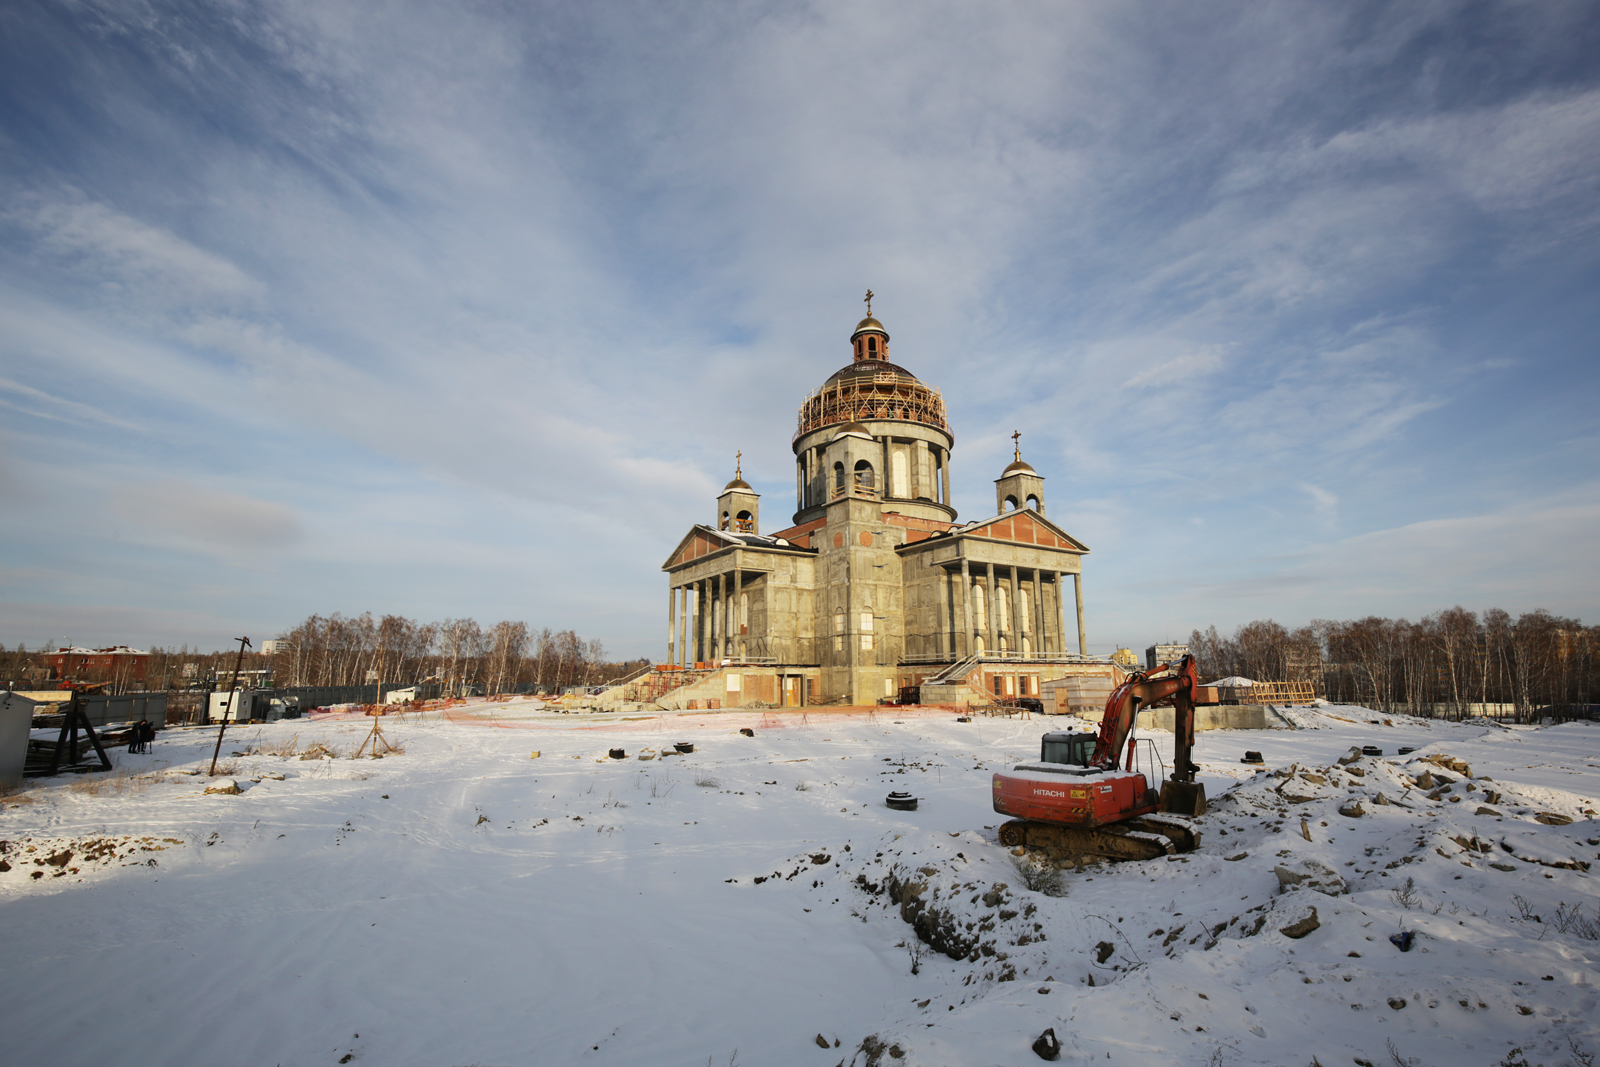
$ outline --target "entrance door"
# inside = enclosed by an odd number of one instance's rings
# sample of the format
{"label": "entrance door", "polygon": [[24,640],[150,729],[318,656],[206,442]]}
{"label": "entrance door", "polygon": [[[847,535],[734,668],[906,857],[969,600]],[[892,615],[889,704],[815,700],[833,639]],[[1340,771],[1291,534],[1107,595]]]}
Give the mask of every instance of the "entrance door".
{"label": "entrance door", "polygon": [[786,707],[800,707],[800,676],[783,676],[783,697],[782,704]]}

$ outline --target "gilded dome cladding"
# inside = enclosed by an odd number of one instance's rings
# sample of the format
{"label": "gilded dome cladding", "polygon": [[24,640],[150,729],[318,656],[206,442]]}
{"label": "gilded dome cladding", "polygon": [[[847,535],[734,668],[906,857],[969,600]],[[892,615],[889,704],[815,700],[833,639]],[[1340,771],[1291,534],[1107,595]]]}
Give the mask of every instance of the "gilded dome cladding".
{"label": "gilded dome cladding", "polygon": [[889,336],[879,320],[869,315],[869,316],[860,321],[851,336],[852,341],[863,332],[875,331],[882,333],[887,340]]}

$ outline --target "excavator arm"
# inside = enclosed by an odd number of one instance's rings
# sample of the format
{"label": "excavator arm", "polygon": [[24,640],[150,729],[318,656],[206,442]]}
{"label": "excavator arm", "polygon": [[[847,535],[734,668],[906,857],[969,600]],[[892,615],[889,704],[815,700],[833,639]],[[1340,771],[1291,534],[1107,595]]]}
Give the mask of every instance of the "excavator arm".
{"label": "excavator arm", "polygon": [[[1174,707],[1175,763],[1172,785],[1177,784],[1176,793],[1193,794],[1199,787],[1194,785],[1194,767],[1191,756],[1194,740],[1194,708],[1198,705],[1219,703],[1216,688],[1199,686],[1194,657],[1186,654],[1179,662],[1144,672],[1135,672],[1113,691],[1107,702],[1091,766],[1111,771],[1119,765],[1140,709],[1170,704]],[[1163,788],[1163,810],[1175,810],[1167,805],[1168,789]],[[1180,807],[1195,807],[1192,796],[1188,802],[1178,802]],[[1197,804],[1203,809],[1203,791]]]}

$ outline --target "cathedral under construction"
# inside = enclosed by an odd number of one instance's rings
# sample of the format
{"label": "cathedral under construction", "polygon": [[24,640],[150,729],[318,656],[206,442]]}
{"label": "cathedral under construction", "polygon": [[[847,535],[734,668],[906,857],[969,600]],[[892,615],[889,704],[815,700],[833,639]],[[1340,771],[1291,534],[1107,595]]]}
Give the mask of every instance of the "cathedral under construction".
{"label": "cathedral under construction", "polygon": [[1106,663],[1086,657],[1081,576],[1088,547],[1047,518],[1044,478],[1017,453],[995,481],[995,515],[963,524],[951,502],[953,435],[941,394],[890,358],[890,334],[870,310],[850,335],[851,360],[802,401],[794,436],[796,509],[784,528],[763,534],[759,497],[738,471],[716,499],[715,521],[690,528],[662,566],[669,577],[667,661],[655,673],[664,680],[680,670],[675,696],[699,691],[695,706],[873,704],[919,686],[924,703],[973,703],[983,699],[1036,696],[1044,683]]}

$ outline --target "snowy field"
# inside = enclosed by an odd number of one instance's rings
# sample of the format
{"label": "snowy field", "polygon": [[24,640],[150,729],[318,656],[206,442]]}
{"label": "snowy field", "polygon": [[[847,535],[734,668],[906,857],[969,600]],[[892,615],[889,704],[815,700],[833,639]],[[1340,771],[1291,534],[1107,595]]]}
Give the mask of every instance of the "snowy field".
{"label": "snowy field", "polygon": [[[1042,1062],[1030,1047],[1048,1026],[1062,1041],[1061,1063],[1141,1065],[1581,1065],[1600,1052],[1596,991],[1600,920],[1588,865],[1600,860],[1600,729],[1585,723],[1535,729],[1421,722],[1338,706],[1295,712],[1306,729],[1202,733],[1196,754],[1212,804],[1196,854],[1067,872],[1057,893],[1026,888],[1015,858],[996,841],[989,774],[1038,753],[1038,735],[1064,720],[956,720],[937,711],[684,714],[624,722],[512,705],[479,708],[477,717],[386,719],[384,733],[405,750],[380,760],[350,760],[372,720],[289,722],[231,729],[222,749],[242,794],[205,795],[213,730],[164,731],[147,756],[118,753],[115,773],[32,782],[0,807],[7,1063],[22,1065],[684,1065],[1023,1065]],[[887,809],[891,789],[922,798],[914,813]],[[1358,745],[1380,745],[1385,756],[1335,762]],[[635,758],[692,741],[693,754]],[[1246,748],[1264,752],[1264,769],[1238,763]],[[300,758],[319,743],[339,758]],[[1154,734],[1170,765],[1171,735]]]}

